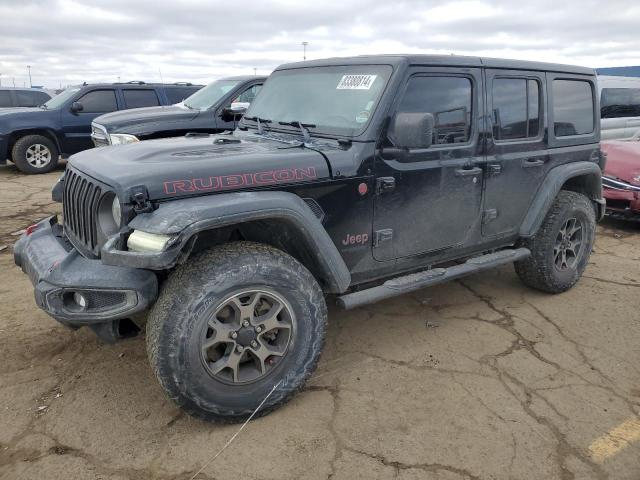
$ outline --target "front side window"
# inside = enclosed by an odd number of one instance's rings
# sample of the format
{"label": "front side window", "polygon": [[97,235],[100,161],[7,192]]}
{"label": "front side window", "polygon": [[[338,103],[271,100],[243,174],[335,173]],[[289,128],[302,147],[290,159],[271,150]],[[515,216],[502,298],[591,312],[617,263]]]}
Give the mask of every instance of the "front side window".
{"label": "front side window", "polygon": [[224,96],[237,86],[240,80],[220,80],[214,82],[199,90],[195,93],[184,100],[184,105],[191,109],[202,110],[207,110],[213,106]]}
{"label": "front side window", "polygon": [[537,81],[520,78],[496,78],[493,82],[492,92],[493,102],[493,134],[496,141],[532,138],[537,137],[539,132],[539,85]]}
{"label": "front side window", "polygon": [[81,113],[102,113],[111,112],[117,110],[117,104],[114,90],[94,90],[84,95],[76,101],[81,104],[83,108]]}
{"label": "front side window", "polygon": [[300,122],[306,125],[311,134],[318,133],[330,135],[357,136],[364,132],[377,105],[393,69],[387,65],[349,65],[291,69],[277,71],[271,75],[249,108],[242,122],[245,126],[252,123],[256,117],[271,121],[267,124],[272,128],[298,129],[290,124]]}
{"label": "front side window", "polygon": [[2,108],[11,107],[12,105],[11,95],[10,91],[0,91],[0,108]]}
{"label": "front side window", "polygon": [[231,103],[235,103],[246,104],[247,106],[251,104],[260,90],[263,85],[254,85],[247,89],[235,98]]}
{"label": "front side window", "polygon": [[640,88],[603,88],[601,95],[601,118],[640,117]]}
{"label": "front side window", "polygon": [[410,79],[403,97],[396,111],[404,113],[431,113],[434,117],[433,145],[464,143],[469,141],[471,133],[472,105],[472,83],[470,79],[465,77],[445,76],[415,76]]}
{"label": "front side window", "polygon": [[553,102],[554,130],[556,137],[560,137],[576,135],[589,134],[594,131],[595,124],[593,108],[593,95],[591,85],[589,82],[578,80],[553,80]]}
{"label": "front side window", "polygon": [[123,94],[125,102],[126,108],[137,108],[154,106],[158,106],[159,104],[158,98],[154,90],[148,89],[123,89]]}

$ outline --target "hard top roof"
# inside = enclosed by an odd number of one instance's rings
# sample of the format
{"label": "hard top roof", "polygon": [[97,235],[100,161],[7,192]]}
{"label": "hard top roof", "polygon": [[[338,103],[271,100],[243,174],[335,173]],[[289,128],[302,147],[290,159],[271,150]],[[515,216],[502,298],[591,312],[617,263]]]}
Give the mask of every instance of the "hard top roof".
{"label": "hard top roof", "polygon": [[306,67],[323,66],[378,64],[387,64],[395,66],[405,63],[410,65],[441,66],[484,67],[517,70],[526,70],[547,71],[587,75],[595,75],[595,70],[588,67],[529,61],[453,55],[371,55],[313,60],[304,62],[298,62],[281,65],[276,70]]}

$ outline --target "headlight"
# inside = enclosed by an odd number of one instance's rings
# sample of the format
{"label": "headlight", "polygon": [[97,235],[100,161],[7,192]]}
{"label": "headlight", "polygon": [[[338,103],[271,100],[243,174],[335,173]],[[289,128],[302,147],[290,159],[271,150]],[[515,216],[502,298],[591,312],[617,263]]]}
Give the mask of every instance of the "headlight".
{"label": "headlight", "polygon": [[119,200],[117,196],[115,196],[112,203],[111,208],[111,212],[114,220],[118,228],[121,226],[121,220],[122,216],[121,207]]}
{"label": "headlight", "polygon": [[171,239],[171,237],[167,235],[155,234],[146,232],[139,230],[134,230],[129,237],[127,241],[127,246],[130,251],[141,252],[160,252],[164,250]]}
{"label": "headlight", "polygon": [[111,145],[120,145],[134,143],[140,141],[136,136],[127,134],[109,134]]}

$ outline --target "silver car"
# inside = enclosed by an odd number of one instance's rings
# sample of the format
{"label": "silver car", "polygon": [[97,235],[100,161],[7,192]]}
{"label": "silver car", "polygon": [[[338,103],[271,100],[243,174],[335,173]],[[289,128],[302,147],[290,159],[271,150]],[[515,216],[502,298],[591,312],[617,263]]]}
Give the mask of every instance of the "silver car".
{"label": "silver car", "polygon": [[627,139],[640,140],[640,77],[602,76],[598,76],[598,85],[600,93],[601,121],[601,140],[616,139]]}

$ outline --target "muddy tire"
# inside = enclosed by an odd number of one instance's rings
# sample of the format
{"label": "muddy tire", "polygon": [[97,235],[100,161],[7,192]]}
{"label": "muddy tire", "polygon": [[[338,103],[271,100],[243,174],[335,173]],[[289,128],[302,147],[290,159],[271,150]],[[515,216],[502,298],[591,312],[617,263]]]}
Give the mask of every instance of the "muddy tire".
{"label": "muddy tire", "polygon": [[168,397],[189,414],[208,421],[237,422],[247,419],[278,384],[256,415],[264,415],[282,405],[301,389],[316,367],[324,344],[327,320],[327,310],[323,294],[317,282],[308,270],[290,255],[266,245],[247,242],[225,244],[197,254],[175,270],[163,285],[158,300],[149,315],[147,326],[147,350],[151,366]]}
{"label": "muddy tire", "polygon": [[26,135],[17,140],[12,149],[12,161],[20,171],[30,174],[39,174],[49,172],[56,168],[59,158],[59,153],[56,144],[50,138],[40,135]]}
{"label": "muddy tire", "polygon": [[586,268],[592,249],[595,236],[595,212],[590,200],[582,194],[571,191],[560,191],[539,230],[533,237],[523,240],[522,246],[530,249],[532,254],[529,258],[515,263],[515,270],[520,279],[528,286],[549,293],[560,293],[568,290],[576,284]]}

